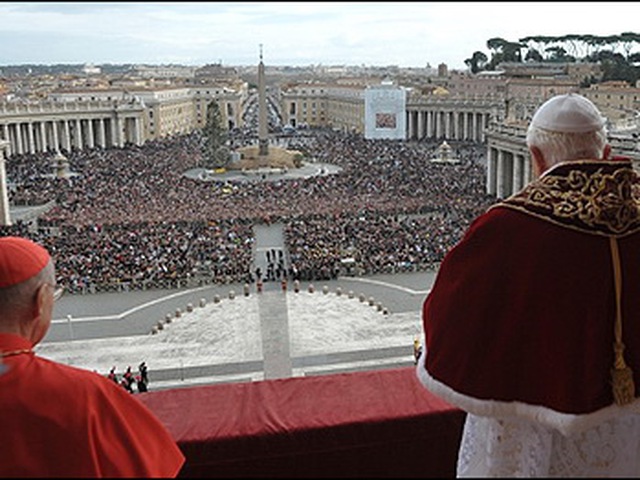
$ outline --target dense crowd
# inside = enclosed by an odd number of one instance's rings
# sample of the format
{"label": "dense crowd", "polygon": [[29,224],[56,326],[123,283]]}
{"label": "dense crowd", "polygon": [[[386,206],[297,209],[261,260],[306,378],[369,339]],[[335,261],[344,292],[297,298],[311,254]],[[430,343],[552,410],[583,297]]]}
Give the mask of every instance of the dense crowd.
{"label": "dense crowd", "polygon": [[427,268],[437,262],[458,239],[471,220],[496,200],[485,194],[485,174],[481,160],[485,147],[474,144],[452,144],[461,160],[456,164],[431,163],[438,143],[368,140],[359,135],[322,130],[290,139],[289,147],[304,152],[306,160],[340,165],[341,173],[289,180],[220,182],[203,181],[185,176],[184,172],[202,165],[201,136],[197,133],[147,142],[141,146],[129,145],[125,148],[64,151],[73,174],[62,179],[52,175],[52,153],[12,155],[6,163],[11,205],[39,205],[55,200],[55,206],[39,218],[37,228],[27,223],[0,227],[0,235],[19,233],[42,243],[55,255],[60,282],[74,293],[126,287],[131,289],[181,286],[183,281],[242,282],[252,278],[253,242],[252,226],[259,222],[283,222],[290,267],[298,278],[311,280],[336,276],[344,258],[355,258],[362,273],[376,273]]}

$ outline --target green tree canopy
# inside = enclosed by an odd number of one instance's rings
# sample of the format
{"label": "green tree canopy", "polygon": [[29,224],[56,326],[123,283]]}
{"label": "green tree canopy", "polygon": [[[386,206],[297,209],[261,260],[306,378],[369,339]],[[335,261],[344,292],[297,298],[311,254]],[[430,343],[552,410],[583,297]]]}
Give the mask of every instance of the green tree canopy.
{"label": "green tree canopy", "polygon": [[486,69],[495,70],[498,64],[504,62],[522,62],[521,50],[525,45],[519,42],[511,42],[499,37],[488,39],[487,46],[490,50],[493,50],[491,59]]}
{"label": "green tree canopy", "polygon": [[472,73],[477,73],[482,70],[483,70],[487,62],[488,58],[482,51],[477,51],[473,53],[471,58],[464,60],[465,64],[469,67]]}

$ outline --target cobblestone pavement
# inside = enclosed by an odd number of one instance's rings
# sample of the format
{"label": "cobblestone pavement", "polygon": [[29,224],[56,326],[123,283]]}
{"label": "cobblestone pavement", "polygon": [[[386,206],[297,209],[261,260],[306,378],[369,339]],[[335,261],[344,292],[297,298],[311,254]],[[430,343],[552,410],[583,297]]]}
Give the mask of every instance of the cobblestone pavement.
{"label": "cobblestone pavement", "polygon": [[[257,380],[409,365],[413,364],[413,341],[417,336],[421,341],[420,307],[434,274],[427,273],[360,278],[346,278],[318,284],[302,282],[297,293],[290,287],[284,292],[276,281],[266,285],[262,294],[251,289],[246,297],[239,285],[218,286],[181,291],[136,292],[65,297],[56,307],[52,329],[37,349],[40,355],[65,363],[105,373],[114,365],[121,374],[130,364],[134,369],[144,359],[156,388],[172,388],[182,385]],[[69,321],[62,312],[75,312]],[[423,290],[411,288],[422,282]],[[81,315],[78,311],[89,312],[95,315]]]}

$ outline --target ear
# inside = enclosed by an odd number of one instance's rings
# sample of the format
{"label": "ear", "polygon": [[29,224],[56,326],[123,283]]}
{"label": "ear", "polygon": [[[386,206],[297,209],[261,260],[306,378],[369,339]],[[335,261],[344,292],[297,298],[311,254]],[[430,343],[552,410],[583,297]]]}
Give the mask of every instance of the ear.
{"label": "ear", "polygon": [[52,288],[47,284],[43,284],[36,290],[36,295],[34,309],[34,318],[38,318],[41,317],[46,306],[51,300],[52,298],[48,291],[49,288]]}
{"label": "ear", "polygon": [[534,146],[528,147],[532,157],[532,166],[534,175],[537,179],[548,167],[543,155],[539,148]]}
{"label": "ear", "polygon": [[32,319],[24,325],[23,336],[31,341],[34,346],[42,340],[50,327],[51,317],[54,302],[52,293],[47,290],[53,287],[48,284],[43,284],[37,289],[33,307]]}
{"label": "ear", "polygon": [[603,150],[602,159],[603,160],[608,160],[610,156],[611,152],[611,146],[610,144],[606,144]]}

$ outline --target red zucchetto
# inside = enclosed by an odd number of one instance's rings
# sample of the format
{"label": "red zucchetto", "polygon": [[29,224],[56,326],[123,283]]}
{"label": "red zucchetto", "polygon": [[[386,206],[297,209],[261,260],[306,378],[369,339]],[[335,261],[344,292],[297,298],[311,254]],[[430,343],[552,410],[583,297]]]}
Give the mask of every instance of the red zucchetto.
{"label": "red zucchetto", "polygon": [[0,288],[6,288],[20,283],[27,280],[40,272],[47,264],[51,258],[47,250],[30,240],[25,238],[8,236],[9,237],[0,237]]}

